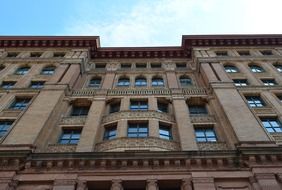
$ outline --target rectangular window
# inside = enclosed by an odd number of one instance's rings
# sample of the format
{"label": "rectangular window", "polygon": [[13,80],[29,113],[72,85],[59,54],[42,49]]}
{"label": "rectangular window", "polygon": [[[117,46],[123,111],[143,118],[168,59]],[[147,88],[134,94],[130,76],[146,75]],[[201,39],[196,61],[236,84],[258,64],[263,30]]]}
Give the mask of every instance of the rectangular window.
{"label": "rectangular window", "polygon": [[39,89],[43,88],[45,81],[32,81],[30,87],[34,89]]}
{"label": "rectangular window", "polygon": [[96,65],[95,63],[95,68],[98,69],[105,69],[106,68],[106,64],[104,63],[97,63]]}
{"label": "rectangular window", "polygon": [[158,101],[157,104],[158,108],[158,112],[161,112],[168,113],[168,103]]}
{"label": "rectangular window", "polygon": [[266,130],[270,133],[271,133],[280,132],[278,133],[282,132],[282,126],[280,121],[276,118],[261,118],[261,121]]}
{"label": "rectangular window", "polygon": [[117,126],[115,125],[113,126],[106,126],[105,129],[104,136],[104,140],[110,140],[116,138],[117,132]]}
{"label": "rectangular window", "polygon": [[189,105],[189,113],[192,115],[197,115],[201,114],[205,115],[209,113],[208,112],[205,105]]}
{"label": "rectangular window", "polygon": [[180,68],[186,68],[187,67],[186,63],[176,63],[176,68],[182,69]]}
{"label": "rectangular window", "polygon": [[26,108],[29,103],[31,99],[32,98],[16,98],[15,100],[10,107],[10,109],[23,110]]}
{"label": "rectangular window", "polygon": [[151,63],[151,68],[161,68],[161,63]]}
{"label": "rectangular window", "polygon": [[136,63],[136,68],[146,68],[147,66],[147,64],[145,63]]}
{"label": "rectangular window", "polygon": [[148,101],[146,100],[131,100],[130,105],[130,110],[137,111],[141,110],[142,111],[147,111],[148,109]]}
{"label": "rectangular window", "polygon": [[129,63],[122,63],[121,66],[122,69],[130,69],[131,68],[131,64]]}
{"label": "rectangular window", "polygon": [[260,51],[262,55],[268,56],[269,55],[273,55],[272,51],[270,50],[264,50]]}
{"label": "rectangular window", "polygon": [[80,137],[81,133],[81,129],[63,129],[62,134],[59,140],[59,144],[78,144]]}
{"label": "rectangular window", "polygon": [[12,58],[13,58],[17,57],[19,53],[17,52],[8,52],[7,57]]}
{"label": "rectangular window", "polygon": [[55,52],[53,55],[53,57],[60,58],[65,56],[65,53],[63,52]]}
{"label": "rectangular window", "polygon": [[266,86],[273,86],[277,84],[275,80],[273,79],[261,79],[261,80],[264,84]]}
{"label": "rectangular window", "polygon": [[31,56],[29,57],[38,58],[42,55],[42,52],[33,52],[29,55]]}
{"label": "rectangular window", "polygon": [[110,105],[110,109],[109,113],[113,113],[121,111],[120,110],[120,102],[112,102]]}
{"label": "rectangular window", "polygon": [[3,81],[1,86],[2,86],[3,89],[9,89],[13,88],[16,83],[15,81]]}
{"label": "rectangular window", "polygon": [[143,122],[141,123],[128,123],[128,137],[133,138],[141,138],[148,137],[148,122]]}
{"label": "rectangular window", "polygon": [[163,139],[170,140],[174,139],[172,137],[171,127],[170,126],[165,124],[159,123],[159,137]]}
{"label": "rectangular window", "polygon": [[261,98],[259,97],[261,96],[247,96],[246,98],[249,106],[252,108],[260,107],[264,107],[265,105],[265,104]]}
{"label": "rectangular window", "polygon": [[196,128],[195,131],[196,141],[199,142],[216,142],[217,140],[217,138],[215,132],[213,128],[207,127],[209,128]]}
{"label": "rectangular window", "polygon": [[89,111],[89,106],[73,106],[73,107],[72,111],[71,116],[87,116]]}
{"label": "rectangular window", "polygon": [[215,52],[216,54],[216,56],[221,56],[219,57],[227,56],[228,56],[228,55],[227,51],[219,51]]}
{"label": "rectangular window", "polygon": [[250,52],[248,51],[238,51],[238,54],[241,56],[250,56]]}
{"label": "rectangular window", "polygon": [[14,121],[10,120],[4,120],[0,121],[0,138],[1,138],[7,134],[7,133]]}
{"label": "rectangular window", "polygon": [[237,86],[248,86],[248,84],[247,79],[233,79],[234,85]]}

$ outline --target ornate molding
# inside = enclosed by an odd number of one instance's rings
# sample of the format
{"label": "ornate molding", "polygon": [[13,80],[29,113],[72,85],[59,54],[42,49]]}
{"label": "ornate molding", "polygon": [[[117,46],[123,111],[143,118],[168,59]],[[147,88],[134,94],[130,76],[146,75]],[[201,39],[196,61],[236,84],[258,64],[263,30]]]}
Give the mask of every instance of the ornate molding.
{"label": "ornate molding", "polygon": [[171,93],[170,89],[162,88],[155,88],[157,89],[149,88],[128,88],[124,89],[120,88],[121,89],[115,88],[117,89],[112,89],[108,90],[108,96],[114,96],[131,95],[170,95]]}
{"label": "ornate molding", "polygon": [[206,124],[207,123],[215,123],[216,121],[214,116],[213,115],[197,114],[190,114],[191,122],[194,123],[198,123],[196,124],[202,123]]}
{"label": "ornate molding", "polygon": [[60,122],[60,125],[84,125],[87,118],[86,116],[70,116],[68,117],[63,117]]}
{"label": "ornate molding", "polygon": [[129,138],[125,137],[123,138],[119,138],[102,142],[95,145],[95,151],[102,152],[106,151],[107,152],[115,151],[136,150],[145,150],[166,151],[176,151],[180,150],[180,147],[178,143],[174,141],[165,140],[158,138],[153,137],[143,138]]}
{"label": "ornate molding", "polygon": [[54,153],[61,152],[75,152],[76,149],[76,145],[69,145],[53,144],[49,144],[47,148],[46,152]]}
{"label": "ornate molding", "polygon": [[150,111],[122,111],[114,113],[107,115],[102,118],[102,123],[106,123],[123,119],[133,119],[150,118],[156,118],[160,120],[166,120],[164,121],[174,122],[174,118],[173,116],[168,114],[155,111]]}

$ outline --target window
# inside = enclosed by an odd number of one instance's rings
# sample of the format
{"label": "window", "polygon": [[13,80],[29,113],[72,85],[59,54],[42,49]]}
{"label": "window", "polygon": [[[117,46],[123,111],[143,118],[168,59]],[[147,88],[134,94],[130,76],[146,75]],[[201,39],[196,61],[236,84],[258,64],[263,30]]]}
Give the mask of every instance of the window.
{"label": "window", "polygon": [[31,56],[29,57],[38,58],[43,54],[40,52],[33,52],[29,55]]}
{"label": "window", "polygon": [[53,75],[55,71],[56,67],[52,66],[46,66],[48,67],[44,67],[41,72],[41,75]]}
{"label": "window", "polygon": [[282,95],[277,95],[277,97],[280,101],[282,104]]}
{"label": "window", "polygon": [[10,109],[23,110],[26,108],[29,103],[31,99],[29,98],[16,98],[12,105],[11,104]]}
{"label": "window", "polygon": [[6,135],[7,132],[13,123],[15,121],[7,120],[3,120],[1,121],[0,122],[0,138],[1,138]]}
{"label": "window", "polygon": [[160,112],[168,113],[168,103],[158,101],[157,103],[158,109],[157,111]]}
{"label": "window", "polygon": [[21,67],[17,69],[15,74],[19,75],[23,75],[27,74],[30,68],[31,67]]}
{"label": "window", "polygon": [[8,52],[7,57],[12,58],[13,58],[17,57],[19,53],[17,52]]}
{"label": "window", "polygon": [[106,140],[110,140],[116,138],[117,132],[117,126],[115,125],[116,126],[111,126],[105,127],[105,130],[103,139]]}
{"label": "window", "polygon": [[274,65],[274,66],[277,70],[278,72],[282,73],[282,65]]}
{"label": "window", "polygon": [[154,77],[152,80],[152,86],[155,87],[163,87],[164,86],[164,82],[162,78],[158,77]]}
{"label": "window", "polygon": [[130,105],[130,110],[136,111],[134,110],[141,111],[139,110],[143,111],[147,111],[148,109],[148,104],[147,100],[131,100]]}
{"label": "window", "polygon": [[129,78],[123,77],[124,78],[120,78],[118,81],[118,82],[117,86],[120,87],[128,87],[130,85],[130,81]]}
{"label": "window", "polygon": [[94,77],[96,78],[92,78],[90,81],[88,86],[91,87],[95,88],[99,88],[101,84],[101,78],[99,77]]}
{"label": "window", "polygon": [[238,51],[238,54],[241,56],[250,56],[250,52],[248,51]]}
{"label": "window", "polygon": [[248,82],[247,79],[233,79],[234,85],[237,86],[248,86]]}
{"label": "window", "polygon": [[128,126],[128,137],[133,138],[140,138],[147,137],[148,135],[148,123],[146,122],[142,123],[129,123]]}
{"label": "window", "polygon": [[16,83],[15,81],[6,81],[2,82],[2,88],[7,89],[9,89],[13,88]]}
{"label": "window", "polygon": [[65,56],[65,53],[63,52],[55,52],[53,55],[53,57],[60,58]]}
{"label": "window", "polygon": [[120,110],[120,102],[113,102],[110,104],[110,108],[109,113],[113,113],[121,111]]}
{"label": "window", "polygon": [[161,63],[151,63],[151,68],[161,68]]}
{"label": "window", "polygon": [[62,134],[59,140],[59,144],[78,144],[80,137],[81,133],[81,129],[63,129]]}
{"label": "window", "polygon": [[274,79],[261,79],[261,80],[264,84],[266,86],[273,86],[277,84]]}
{"label": "window", "polygon": [[266,130],[270,133],[278,132],[282,132],[282,126],[280,121],[276,118],[261,118],[261,121]]}
{"label": "window", "polygon": [[45,81],[32,81],[30,87],[34,89],[39,89],[43,88]]}
{"label": "window", "polygon": [[192,81],[190,77],[186,76],[181,76],[179,80],[180,80],[181,87],[189,86],[192,85]]}
{"label": "window", "polygon": [[216,54],[216,56],[223,56],[221,57],[225,56],[229,56],[228,55],[227,51],[219,51],[215,52]]}
{"label": "window", "polygon": [[248,103],[250,107],[254,108],[259,107],[264,107],[265,105],[265,104],[262,99],[258,96],[247,96],[246,98]]}
{"label": "window", "polygon": [[187,64],[186,66],[186,63],[176,63],[176,68],[182,69],[180,68],[186,68]]}
{"label": "window", "polygon": [[227,73],[238,73],[239,71],[237,68],[237,67],[229,65],[225,65],[227,66],[224,66],[224,68]]}
{"label": "window", "polygon": [[197,128],[195,129],[196,141],[199,142],[216,142],[217,140],[215,132],[213,128]]}
{"label": "window", "polygon": [[136,68],[140,69],[138,68],[142,69],[140,68],[146,68],[147,66],[147,64],[145,63],[136,63]]}
{"label": "window", "polygon": [[271,50],[263,50],[259,52],[263,53],[261,54],[266,56],[270,55],[274,55],[273,54]]}
{"label": "window", "polygon": [[121,66],[122,69],[130,69],[131,68],[131,64],[129,63],[122,63]]}
{"label": "window", "polygon": [[73,107],[72,111],[71,116],[87,116],[89,111],[89,106],[73,106]]}
{"label": "window", "polygon": [[204,115],[208,114],[208,112],[205,106],[206,105],[189,105],[189,113],[192,115],[206,114]]}
{"label": "window", "polygon": [[96,69],[105,69],[106,68],[106,64],[104,63],[97,63],[96,65],[95,63]]}
{"label": "window", "polygon": [[255,65],[251,65],[249,66],[251,70],[251,72],[256,73],[260,73],[264,72],[264,69],[259,66]]}
{"label": "window", "polygon": [[159,124],[159,137],[163,139],[170,140],[174,139],[172,137],[171,127],[167,125],[160,123]]}
{"label": "window", "polygon": [[139,77],[135,79],[135,86],[138,87],[147,86],[147,83],[146,78],[140,77]]}

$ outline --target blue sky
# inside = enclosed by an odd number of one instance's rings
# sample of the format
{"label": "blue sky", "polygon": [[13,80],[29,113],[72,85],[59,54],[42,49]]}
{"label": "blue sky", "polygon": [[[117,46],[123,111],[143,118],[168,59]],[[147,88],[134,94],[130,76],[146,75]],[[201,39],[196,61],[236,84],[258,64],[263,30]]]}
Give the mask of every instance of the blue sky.
{"label": "blue sky", "polygon": [[102,47],[109,46],[178,46],[181,42],[181,35],[198,34],[251,34],[274,33],[282,33],[281,14],[282,0],[176,0],[0,0],[0,35],[99,35]]}

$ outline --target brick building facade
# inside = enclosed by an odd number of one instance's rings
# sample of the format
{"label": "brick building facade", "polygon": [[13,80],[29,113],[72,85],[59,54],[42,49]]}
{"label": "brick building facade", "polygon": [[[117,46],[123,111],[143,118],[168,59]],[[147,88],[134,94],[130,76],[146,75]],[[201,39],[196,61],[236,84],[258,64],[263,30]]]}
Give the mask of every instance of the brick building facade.
{"label": "brick building facade", "polygon": [[202,190],[228,189],[245,190],[274,190],[282,188],[282,35],[212,35],[202,36],[183,36],[181,47],[119,47],[113,48],[99,47],[99,37],[0,37],[0,189],[25,190],[29,189],[44,190],[50,189],[59,190],[108,190]]}

